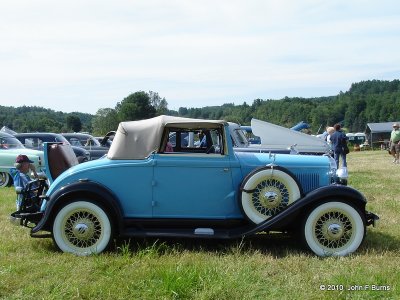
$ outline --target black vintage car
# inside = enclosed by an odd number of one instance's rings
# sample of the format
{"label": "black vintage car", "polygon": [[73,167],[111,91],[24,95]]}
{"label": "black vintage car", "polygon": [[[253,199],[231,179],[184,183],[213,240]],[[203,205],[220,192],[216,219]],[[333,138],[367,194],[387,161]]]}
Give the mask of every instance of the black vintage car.
{"label": "black vintage car", "polygon": [[[60,142],[65,144],[69,144],[68,140],[60,134],[52,133],[43,133],[37,132],[35,133],[19,133],[14,135],[26,148],[38,150],[43,150],[43,143],[48,142]],[[80,147],[72,146],[72,148],[77,158],[79,163],[85,162],[90,160],[90,152]]]}
{"label": "black vintage car", "polygon": [[95,138],[92,135],[84,133],[62,133],[62,134],[69,142],[72,146],[75,146],[83,148],[90,152],[90,154],[91,160],[98,159],[108,153],[109,147],[103,145]]}

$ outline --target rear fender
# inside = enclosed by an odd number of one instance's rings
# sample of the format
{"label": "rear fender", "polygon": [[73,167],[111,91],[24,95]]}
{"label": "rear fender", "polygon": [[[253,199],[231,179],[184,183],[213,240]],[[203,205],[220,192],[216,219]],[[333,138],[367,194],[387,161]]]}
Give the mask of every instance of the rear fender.
{"label": "rear fender", "polygon": [[110,216],[119,233],[123,226],[123,212],[116,196],[111,190],[97,183],[85,180],[80,180],[80,181],[69,184],[57,190],[47,201],[47,205],[43,217],[37,225],[32,229],[32,233],[36,233],[41,230],[51,231],[52,224],[58,211],[68,203],[72,202],[76,197],[85,198],[103,207]]}

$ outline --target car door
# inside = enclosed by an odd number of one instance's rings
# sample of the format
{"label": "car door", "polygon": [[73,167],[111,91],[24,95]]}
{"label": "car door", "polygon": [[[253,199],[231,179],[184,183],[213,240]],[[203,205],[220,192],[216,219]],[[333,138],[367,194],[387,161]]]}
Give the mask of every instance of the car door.
{"label": "car door", "polygon": [[155,155],[153,189],[153,218],[184,218],[217,219],[226,218],[234,214],[235,192],[232,182],[232,174],[229,156],[222,153],[206,153],[208,149],[192,148],[188,147],[187,149],[179,149],[179,152],[160,154]]}

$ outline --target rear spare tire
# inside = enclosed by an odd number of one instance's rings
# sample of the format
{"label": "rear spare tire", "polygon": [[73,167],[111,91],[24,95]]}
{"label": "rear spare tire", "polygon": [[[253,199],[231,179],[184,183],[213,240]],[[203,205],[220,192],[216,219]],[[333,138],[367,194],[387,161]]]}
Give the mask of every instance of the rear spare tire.
{"label": "rear spare tire", "polygon": [[258,224],[275,215],[285,209],[288,205],[297,200],[301,197],[301,190],[294,175],[284,168],[276,166],[273,167],[269,166],[250,173],[244,180],[241,186],[241,195],[240,199],[242,209],[246,217],[254,223]]}

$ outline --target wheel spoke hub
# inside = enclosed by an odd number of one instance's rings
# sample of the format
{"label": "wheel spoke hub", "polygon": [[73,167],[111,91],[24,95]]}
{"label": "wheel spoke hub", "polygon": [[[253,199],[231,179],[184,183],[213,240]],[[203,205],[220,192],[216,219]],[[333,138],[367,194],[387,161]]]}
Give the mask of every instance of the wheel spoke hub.
{"label": "wheel spoke hub", "polygon": [[340,212],[327,212],[320,216],[316,223],[315,228],[315,234],[316,238],[321,245],[327,248],[332,249],[337,249],[342,247],[346,245],[351,239],[353,234],[353,230],[351,220],[347,216]]}
{"label": "wheel spoke hub", "polygon": [[288,190],[285,185],[281,182],[277,180],[273,179],[269,179],[261,181],[256,187],[252,197],[254,207],[259,213],[263,215],[272,216],[283,210],[288,204],[289,200],[289,194]]}
{"label": "wheel spoke hub", "polygon": [[101,235],[102,229],[101,224],[98,219],[95,215],[89,212],[75,212],[68,217],[66,221],[65,231],[65,235],[68,241],[73,245],[77,247],[82,248],[90,247],[96,244],[99,239]]}
{"label": "wheel spoke hub", "polygon": [[327,227],[327,236],[328,236],[332,239],[340,239],[343,235],[343,229],[341,225],[336,223],[333,223],[328,226]]}
{"label": "wheel spoke hub", "polygon": [[86,239],[90,238],[93,234],[93,223],[78,222],[73,226],[72,230],[73,234],[78,238],[82,239]]}

